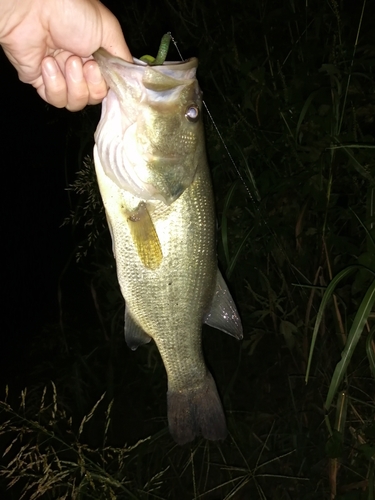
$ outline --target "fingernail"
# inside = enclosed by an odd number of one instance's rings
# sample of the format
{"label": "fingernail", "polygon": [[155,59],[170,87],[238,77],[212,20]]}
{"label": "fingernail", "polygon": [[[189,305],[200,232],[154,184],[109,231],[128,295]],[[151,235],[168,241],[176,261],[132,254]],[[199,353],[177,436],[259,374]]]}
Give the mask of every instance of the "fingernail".
{"label": "fingernail", "polygon": [[77,60],[73,59],[71,62],[70,72],[70,76],[72,80],[76,83],[81,82],[83,77],[82,74],[82,68],[81,63]]}
{"label": "fingernail", "polygon": [[90,70],[88,73],[88,79],[91,84],[97,85],[101,83],[103,79],[102,75],[99,68],[97,64],[93,63],[91,67],[90,65]]}
{"label": "fingernail", "polygon": [[52,58],[48,58],[44,60],[43,65],[45,71],[48,76],[52,78],[56,77],[58,73],[58,67],[56,61]]}

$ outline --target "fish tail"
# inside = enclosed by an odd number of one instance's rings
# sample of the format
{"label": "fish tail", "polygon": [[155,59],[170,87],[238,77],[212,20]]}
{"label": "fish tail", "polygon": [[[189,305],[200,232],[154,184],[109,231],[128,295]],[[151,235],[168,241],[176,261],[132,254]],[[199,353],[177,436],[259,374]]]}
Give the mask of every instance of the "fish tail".
{"label": "fish tail", "polygon": [[173,391],[169,390],[167,394],[168,402],[168,419],[170,432],[174,440],[180,445],[190,442],[197,436],[201,435],[206,439],[215,441],[225,439],[227,432],[226,422],[222,406],[217,390],[216,385],[211,374],[208,372],[202,383],[198,388],[190,388],[178,391]]}

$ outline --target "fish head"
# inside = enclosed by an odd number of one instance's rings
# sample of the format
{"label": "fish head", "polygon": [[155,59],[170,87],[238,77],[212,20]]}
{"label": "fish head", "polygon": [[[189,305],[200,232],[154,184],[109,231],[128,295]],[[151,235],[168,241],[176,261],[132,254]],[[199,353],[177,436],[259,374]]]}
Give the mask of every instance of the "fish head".
{"label": "fish head", "polygon": [[95,136],[98,153],[104,171],[119,187],[144,200],[160,200],[169,205],[177,199],[193,181],[200,157],[204,148],[202,114],[202,94],[195,76],[198,62],[196,57],[180,63],[167,62],[159,66],[150,66],[136,59],[131,63],[112,56],[103,49],[99,49],[94,55],[110,89],[106,98],[103,102],[102,115]]}

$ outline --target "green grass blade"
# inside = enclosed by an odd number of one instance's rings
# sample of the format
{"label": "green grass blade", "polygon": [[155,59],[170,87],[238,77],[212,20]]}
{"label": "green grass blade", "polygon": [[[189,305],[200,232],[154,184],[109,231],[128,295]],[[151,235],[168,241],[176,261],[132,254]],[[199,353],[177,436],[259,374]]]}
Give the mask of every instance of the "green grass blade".
{"label": "green grass blade", "polygon": [[337,391],[342,381],[356,346],[361,335],[366,321],[367,321],[368,317],[372,310],[375,300],[375,279],[368,289],[361,303],[350,330],[347,342],[341,356],[342,358],[336,366],[331,382],[325,404],[325,409],[328,410]]}
{"label": "green grass blade", "polygon": [[317,336],[322,319],[324,310],[334,291],[338,283],[361,266],[356,265],[352,265],[344,269],[340,272],[333,278],[331,282],[328,286],[323,296],[318,312],[313,332],[309,355],[307,370],[306,369],[305,383],[307,383],[311,366],[312,357],[314,349]]}
{"label": "green grass blade", "polygon": [[369,361],[370,367],[370,369],[375,379],[375,326],[373,326],[367,338],[366,345],[366,350]]}

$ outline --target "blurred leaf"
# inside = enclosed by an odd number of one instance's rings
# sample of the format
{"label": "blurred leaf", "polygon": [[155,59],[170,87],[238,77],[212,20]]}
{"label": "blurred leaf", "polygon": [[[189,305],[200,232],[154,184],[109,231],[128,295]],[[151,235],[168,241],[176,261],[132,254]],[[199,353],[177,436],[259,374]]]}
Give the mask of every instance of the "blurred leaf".
{"label": "blurred leaf", "polygon": [[343,434],[337,430],[333,430],[332,434],[329,438],[326,444],[325,448],[326,456],[329,458],[339,458],[342,456],[343,452]]}
{"label": "blurred leaf", "polygon": [[375,446],[372,446],[367,444],[363,444],[358,447],[359,451],[366,457],[366,459],[374,461],[375,459]]}
{"label": "blurred leaf", "polygon": [[375,279],[369,288],[358,309],[358,311],[353,321],[345,347],[341,355],[341,361],[336,366],[331,382],[325,404],[326,411],[328,410],[337,391],[344,377],[345,373],[353,355],[356,346],[363,331],[364,326],[373,307],[375,300]]}
{"label": "blurred leaf", "polygon": [[367,337],[366,346],[366,350],[369,361],[370,367],[372,374],[375,379],[375,326],[373,326],[370,332]]}
{"label": "blurred leaf", "polygon": [[312,336],[309,355],[308,364],[305,377],[305,382],[307,383],[309,375],[313,353],[317,336],[319,329],[323,316],[324,311],[327,305],[339,282],[345,278],[350,274],[356,270],[360,266],[349,266],[341,271],[338,275],[333,278],[331,282],[328,286],[324,293],[318,312]]}
{"label": "blurred leaf", "polygon": [[281,320],[280,323],[280,332],[283,336],[287,345],[288,349],[293,350],[294,347],[296,342],[295,336],[298,332],[298,328],[293,324],[289,321]]}

